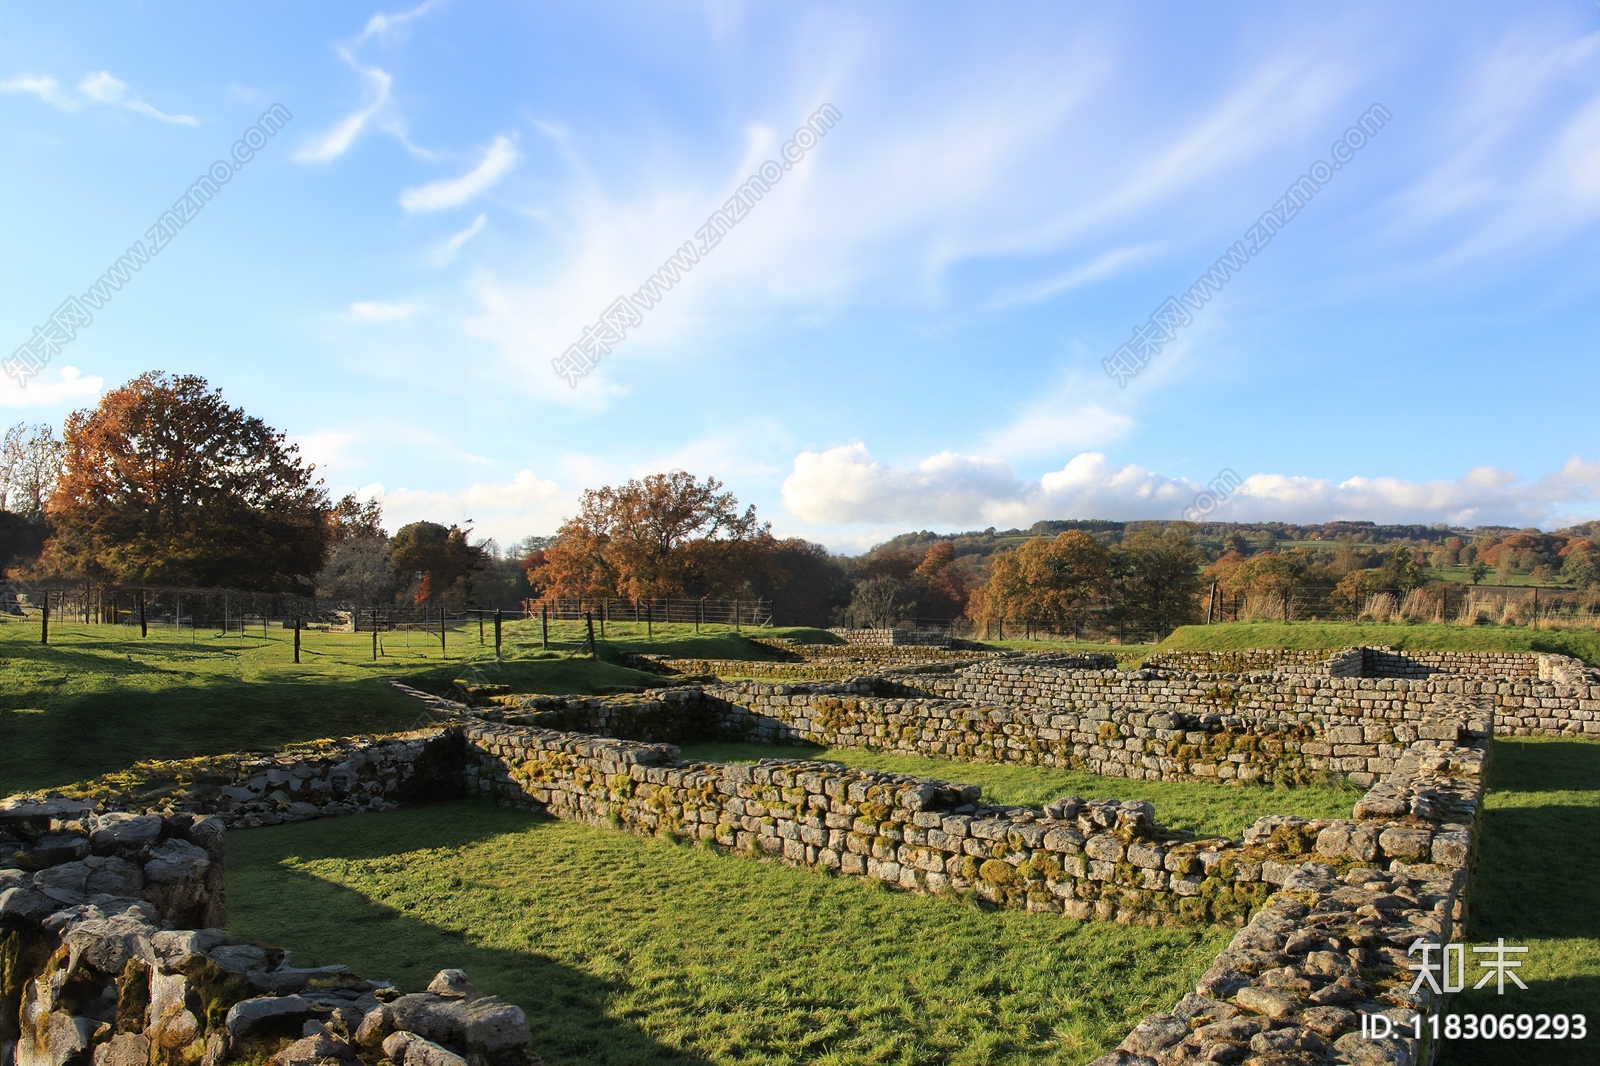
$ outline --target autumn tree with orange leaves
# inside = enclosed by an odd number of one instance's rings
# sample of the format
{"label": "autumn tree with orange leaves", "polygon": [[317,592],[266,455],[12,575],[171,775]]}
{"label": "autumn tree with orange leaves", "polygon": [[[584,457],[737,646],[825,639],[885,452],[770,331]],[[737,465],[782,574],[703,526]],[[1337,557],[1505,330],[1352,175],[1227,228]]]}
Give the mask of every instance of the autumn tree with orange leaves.
{"label": "autumn tree with orange leaves", "polygon": [[38,564],[41,572],[128,583],[223,587],[268,592],[309,592],[326,559],[331,537],[328,497],[295,446],[261,420],[231,406],[202,377],[149,372],[104,395],[97,407],[69,415],[64,432],[65,468],[45,509],[55,529]]}
{"label": "autumn tree with orange leaves", "polygon": [[688,472],[678,471],[584,492],[576,515],[561,525],[556,542],[544,550],[538,566],[529,570],[529,579],[546,600],[607,597],[642,599],[670,596],[733,595],[739,593],[752,573],[760,570],[776,545],[766,524],[758,522],[753,506],[740,512],[738,502],[714,477],[701,482]]}

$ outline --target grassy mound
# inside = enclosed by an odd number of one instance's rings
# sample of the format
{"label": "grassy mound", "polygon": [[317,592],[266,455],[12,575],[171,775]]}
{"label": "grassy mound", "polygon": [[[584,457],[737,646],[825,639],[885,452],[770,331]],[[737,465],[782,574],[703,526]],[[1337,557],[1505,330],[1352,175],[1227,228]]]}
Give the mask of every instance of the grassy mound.
{"label": "grassy mound", "polygon": [[1388,645],[1399,650],[1485,652],[1548,652],[1574,656],[1600,665],[1600,630],[1589,628],[1535,629],[1519,626],[1463,626],[1431,623],[1401,624],[1382,623],[1258,622],[1181,626],[1162,643],[1161,648],[1223,651],[1253,648],[1336,649],[1356,645]]}

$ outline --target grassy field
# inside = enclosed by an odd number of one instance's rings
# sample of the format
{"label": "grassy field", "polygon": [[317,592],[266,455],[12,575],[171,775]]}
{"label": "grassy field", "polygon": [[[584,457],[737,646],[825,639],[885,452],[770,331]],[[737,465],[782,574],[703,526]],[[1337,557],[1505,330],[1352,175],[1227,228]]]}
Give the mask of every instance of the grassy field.
{"label": "grassy field", "polygon": [[399,812],[233,833],[227,869],[230,932],[295,948],[296,964],[345,962],[365,974],[420,989],[440,967],[461,967],[481,987],[520,1005],[528,1014],[536,1051],[547,1064],[924,1063],[979,1064],[1082,1064],[1120,1040],[1141,1015],[1170,1006],[1196,979],[1230,935],[1209,930],[1137,929],[1041,914],[984,911],[956,899],[904,895],[876,885],[476,804],[450,804]]}
{"label": "grassy field", "polygon": [[1292,622],[1241,622],[1221,624],[1184,626],[1176,630],[1162,643],[1161,648],[1208,650],[1236,650],[1255,648],[1337,649],[1354,645],[1388,645],[1400,650],[1548,652],[1575,656],[1600,665],[1600,630],[1590,627],[1535,630],[1524,626],[1462,626],[1428,623],[1408,624]]}
{"label": "grassy field", "polygon": [[[373,661],[371,635],[303,631],[301,664],[293,663],[292,632],[278,628],[219,637],[215,632],[152,628],[144,639],[129,627],[54,622],[49,646],[39,644],[39,622],[0,618],[0,796],[65,784],[126,767],[137,760],[276,748],[296,741],[409,728],[418,723],[419,706],[384,683],[394,677],[441,694],[455,691],[454,680],[511,685],[517,692],[594,694],[660,684],[659,677],[620,665],[619,652],[640,651],[740,659],[771,657],[772,651],[725,626],[709,626],[697,637],[693,625],[656,626],[651,638],[642,623],[611,623],[598,663],[571,650],[543,650],[537,620],[507,624],[502,662],[494,659],[491,627],[481,645],[475,623],[449,631],[443,655],[436,634],[381,633],[381,657]],[[574,648],[581,637],[581,623],[554,623],[551,637]],[[759,632],[813,641],[834,638],[818,629],[773,629]]]}
{"label": "grassy field", "polygon": [[415,680],[434,690],[447,690],[458,675],[513,684],[522,692],[589,693],[656,682],[653,677],[615,664],[520,648],[516,659],[495,664],[491,649],[477,646],[475,628],[451,634],[450,659],[441,658],[436,640],[385,634],[384,657],[372,662],[370,634],[303,633],[302,664],[293,664],[291,631],[269,630],[269,639],[151,629],[148,639],[114,626],[52,625],[52,644],[39,645],[37,625],[8,621],[0,626],[0,796],[82,780],[145,759],[276,748],[294,741],[409,728],[418,721],[419,706],[384,683],[389,677]]}
{"label": "grassy field", "polygon": [[764,758],[822,759],[860,768],[910,774],[965,784],[981,784],[986,800],[1003,804],[1038,806],[1063,796],[1146,800],[1155,805],[1158,825],[1202,835],[1239,837],[1244,828],[1265,814],[1348,818],[1361,791],[1348,786],[1309,786],[1290,789],[1191,782],[1144,781],[1101,776],[1078,771],[1020,765],[972,763],[920,756],[873,753],[843,748],[708,742],[681,746],[685,758],[716,762],[752,762]]}
{"label": "grassy field", "polygon": [[1482,972],[1469,956],[1468,991],[1452,997],[1448,1010],[1458,1013],[1586,1013],[1591,1034],[1586,1041],[1461,1041],[1447,1046],[1443,1066],[1580,1066],[1600,1059],[1600,913],[1600,741],[1521,737],[1496,740],[1493,753],[1479,861],[1473,885],[1466,939],[1472,945],[1494,944],[1502,936],[1508,944],[1529,947],[1520,974],[1528,990],[1508,986],[1504,995],[1495,995],[1493,983],[1479,992],[1470,989]]}

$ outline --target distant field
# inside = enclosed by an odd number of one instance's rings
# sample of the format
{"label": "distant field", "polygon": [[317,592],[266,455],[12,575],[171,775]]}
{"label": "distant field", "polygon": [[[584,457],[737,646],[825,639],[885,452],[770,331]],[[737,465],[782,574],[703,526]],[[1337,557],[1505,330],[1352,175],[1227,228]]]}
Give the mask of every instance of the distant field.
{"label": "distant field", "polygon": [[1198,929],[1148,929],[1010,911],[986,911],[958,899],[901,894],[871,882],[822,874],[473,803],[459,803],[229,834],[227,873],[230,933],[294,948],[298,966],[339,962],[417,990],[443,967],[461,967],[477,985],[523,1007],[534,1035],[533,1048],[549,1066],[913,1063],[1079,1066],[1117,1043],[1145,1013],[1170,1007],[1194,982],[1232,933]]}
{"label": "distant field", "polygon": [[715,762],[753,762],[765,758],[820,759],[855,767],[929,777],[954,783],[982,785],[985,799],[1002,804],[1037,806],[1067,795],[1149,801],[1156,807],[1157,824],[1206,836],[1240,837],[1243,829],[1265,814],[1291,814],[1309,818],[1348,817],[1361,791],[1344,785],[1307,786],[1290,789],[1202,782],[1170,782],[1133,780],[1044,767],[964,762],[922,756],[882,754],[842,748],[709,742],[681,746],[685,759]]}

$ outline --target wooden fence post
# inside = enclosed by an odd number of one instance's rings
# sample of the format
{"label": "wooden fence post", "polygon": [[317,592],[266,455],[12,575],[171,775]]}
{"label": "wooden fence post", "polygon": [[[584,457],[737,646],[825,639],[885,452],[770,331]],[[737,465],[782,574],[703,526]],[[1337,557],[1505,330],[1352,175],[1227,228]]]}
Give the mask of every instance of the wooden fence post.
{"label": "wooden fence post", "polygon": [[547,650],[549,647],[548,624],[549,616],[549,610],[548,605],[541,605],[541,632],[542,648]]}
{"label": "wooden fence post", "polygon": [[497,608],[494,617],[494,643],[496,660],[499,660],[501,655],[502,637],[502,615],[501,610]]}
{"label": "wooden fence post", "polygon": [[293,642],[293,660],[295,664],[300,664],[301,640],[301,616],[297,614],[294,621]]}
{"label": "wooden fence post", "polygon": [[447,658],[446,637],[445,629],[446,619],[445,607],[441,605],[440,621],[441,623],[441,652],[442,658]]}
{"label": "wooden fence post", "polygon": [[592,610],[585,614],[587,633],[587,640],[592,658],[598,660],[597,643],[596,645]]}
{"label": "wooden fence post", "polygon": [[137,605],[141,635],[141,638],[147,638],[147,625],[145,599],[143,589],[137,593]]}
{"label": "wooden fence post", "polygon": [[48,645],[49,629],[50,592],[45,589],[41,625],[41,643]]}

